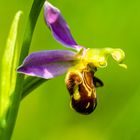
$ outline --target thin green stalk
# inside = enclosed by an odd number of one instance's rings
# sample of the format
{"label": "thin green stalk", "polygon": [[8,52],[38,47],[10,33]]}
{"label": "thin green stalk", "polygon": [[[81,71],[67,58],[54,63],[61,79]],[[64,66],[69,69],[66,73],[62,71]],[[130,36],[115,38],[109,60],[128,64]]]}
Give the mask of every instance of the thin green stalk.
{"label": "thin green stalk", "polygon": [[[18,74],[17,77],[16,81],[16,85],[14,93],[12,94],[13,96],[11,98],[11,105],[7,114],[7,122],[6,126],[3,131],[2,134],[1,140],[10,140],[11,138],[17,116],[18,110],[20,104],[22,91],[23,89],[24,76],[22,74]],[[24,38],[23,39],[23,43],[21,51],[19,64],[21,64],[24,59],[28,54],[29,48],[31,43],[32,37],[35,27],[36,23],[42,7],[44,3],[45,0],[34,0],[29,16],[27,24],[25,30]]]}
{"label": "thin green stalk", "polygon": [[43,83],[47,81],[47,79],[40,78],[36,77],[29,77],[25,79],[24,82],[21,98],[21,100],[31,92]]}

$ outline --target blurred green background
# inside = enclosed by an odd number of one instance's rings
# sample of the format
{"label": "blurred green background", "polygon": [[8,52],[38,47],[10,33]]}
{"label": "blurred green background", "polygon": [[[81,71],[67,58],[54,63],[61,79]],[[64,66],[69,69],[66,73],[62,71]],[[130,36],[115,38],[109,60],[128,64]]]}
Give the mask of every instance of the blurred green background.
{"label": "blurred green background", "polygon": [[[101,69],[95,74],[104,81],[104,87],[97,89],[98,103],[96,110],[91,115],[85,116],[81,115],[70,109],[69,104],[69,94],[66,88],[64,81],[65,76],[61,76],[54,79],[50,80],[41,86],[22,101],[21,104],[12,140],[88,140],[140,140],[140,1],[136,0],[88,0],[84,1],[78,0],[50,0],[50,2],[60,8],[71,29],[73,35],[79,44],[92,48],[96,47],[98,48],[105,47],[122,48],[126,54],[126,58],[125,62],[128,66],[127,71],[121,68],[111,59],[109,59],[109,66],[105,69]],[[3,50],[13,17],[18,10],[23,10],[18,39],[21,46],[26,20],[33,0],[10,0],[4,1],[0,0],[0,59],[3,52]],[[56,49],[65,49],[61,45],[54,40],[44,22],[43,15],[43,9],[42,9],[34,34],[30,51],[31,52],[39,50]]]}

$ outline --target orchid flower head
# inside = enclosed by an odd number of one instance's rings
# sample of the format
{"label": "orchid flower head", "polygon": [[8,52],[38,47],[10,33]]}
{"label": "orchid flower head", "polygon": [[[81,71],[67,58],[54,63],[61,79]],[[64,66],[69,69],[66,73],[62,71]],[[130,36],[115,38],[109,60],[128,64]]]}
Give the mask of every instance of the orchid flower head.
{"label": "orchid flower head", "polygon": [[68,47],[73,49],[73,51],[65,50],[52,50],[46,51],[34,52],[25,58],[22,65],[18,67],[17,72],[25,74],[31,76],[42,77],[40,78],[50,79],[63,74],[67,72],[65,81],[67,88],[70,94],[71,100],[71,106],[78,112],[84,114],[90,114],[95,108],[97,104],[96,92],[95,88],[103,85],[102,81],[94,75],[98,68],[103,68],[107,66],[107,59],[110,54],[114,60],[117,61],[120,66],[125,67],[127,66],[122,63],[124,59],[125,55],[121,49],[105,48],[100,49],[96,48],[86,48],[78,44],[74,39],[71,33],[68,25],[65,20],[61,14],[60,10],[51,4],[47,0],[44,4],[44,17],[45,21],[51,32],[55,40],[62,44],[63,46]]}

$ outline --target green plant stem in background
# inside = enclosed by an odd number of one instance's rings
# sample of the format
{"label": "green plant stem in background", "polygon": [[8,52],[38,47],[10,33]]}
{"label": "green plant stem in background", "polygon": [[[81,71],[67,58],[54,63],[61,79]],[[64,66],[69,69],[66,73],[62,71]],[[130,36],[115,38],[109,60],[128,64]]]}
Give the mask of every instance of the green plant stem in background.
{"label": "green plant stem in background", "polygon": [[[3,140],[10,140],[11,138],[15,123],[21,99],[22,96],[21,96],[23,88],[24,76],[22,74],[18,74],[17,77],[16,81],[16,85],[15,90],[12,95],[14,95],[11,98],[11,104],[9,109],[7,113],[7,123],[5,128],[3,129],[1,138],[0,139]],[[31,43],[32,37],[35,27],[36,23],[42,7],[44,3],[45,0],[34,0],[29,16],[27,24],[25,30],[25,32],[23,40],[23,44],[21,50],[19,64],[21,64],[24,59],[28,54],[29,48]]]}

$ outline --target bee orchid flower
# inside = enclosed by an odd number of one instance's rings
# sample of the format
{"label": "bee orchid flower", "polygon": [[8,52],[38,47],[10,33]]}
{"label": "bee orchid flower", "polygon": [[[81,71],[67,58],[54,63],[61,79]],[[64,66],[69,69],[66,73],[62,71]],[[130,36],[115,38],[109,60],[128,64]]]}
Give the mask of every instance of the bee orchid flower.
{"label": "bee orchid flower", "polygon": [[73,48],[73,51],[67,50],[54,50],[35,52],[31,53],[30,55],[26,57],[22,65],[18,68],[17,72],[31,76],[42,77],[40,78],[50,79],[63,74],[66,73],[65,83],[70,94],[71,102],[71,106],[78,112],[82,114],[90,114],[95,108],[97,104],[96,91],[96,87],[104,86],[103,85],[102,81],[95,76],[95,72],[97,71],[97,68],[103,68],[107,66],[107,59],[110,54],[113,58],[113,59],[117,61],[120,66],[125,67],[127,66],[122,63],[124,59],[125,55],[121,49],[105,48],[100,49],[94,48],[86,48],[76,43],[65,20],[61,14],[60,10],[48,2],[46,1],[44,5],[44,15],[45,21],[47,25],[51,31],[54,38],[65,47]]}

